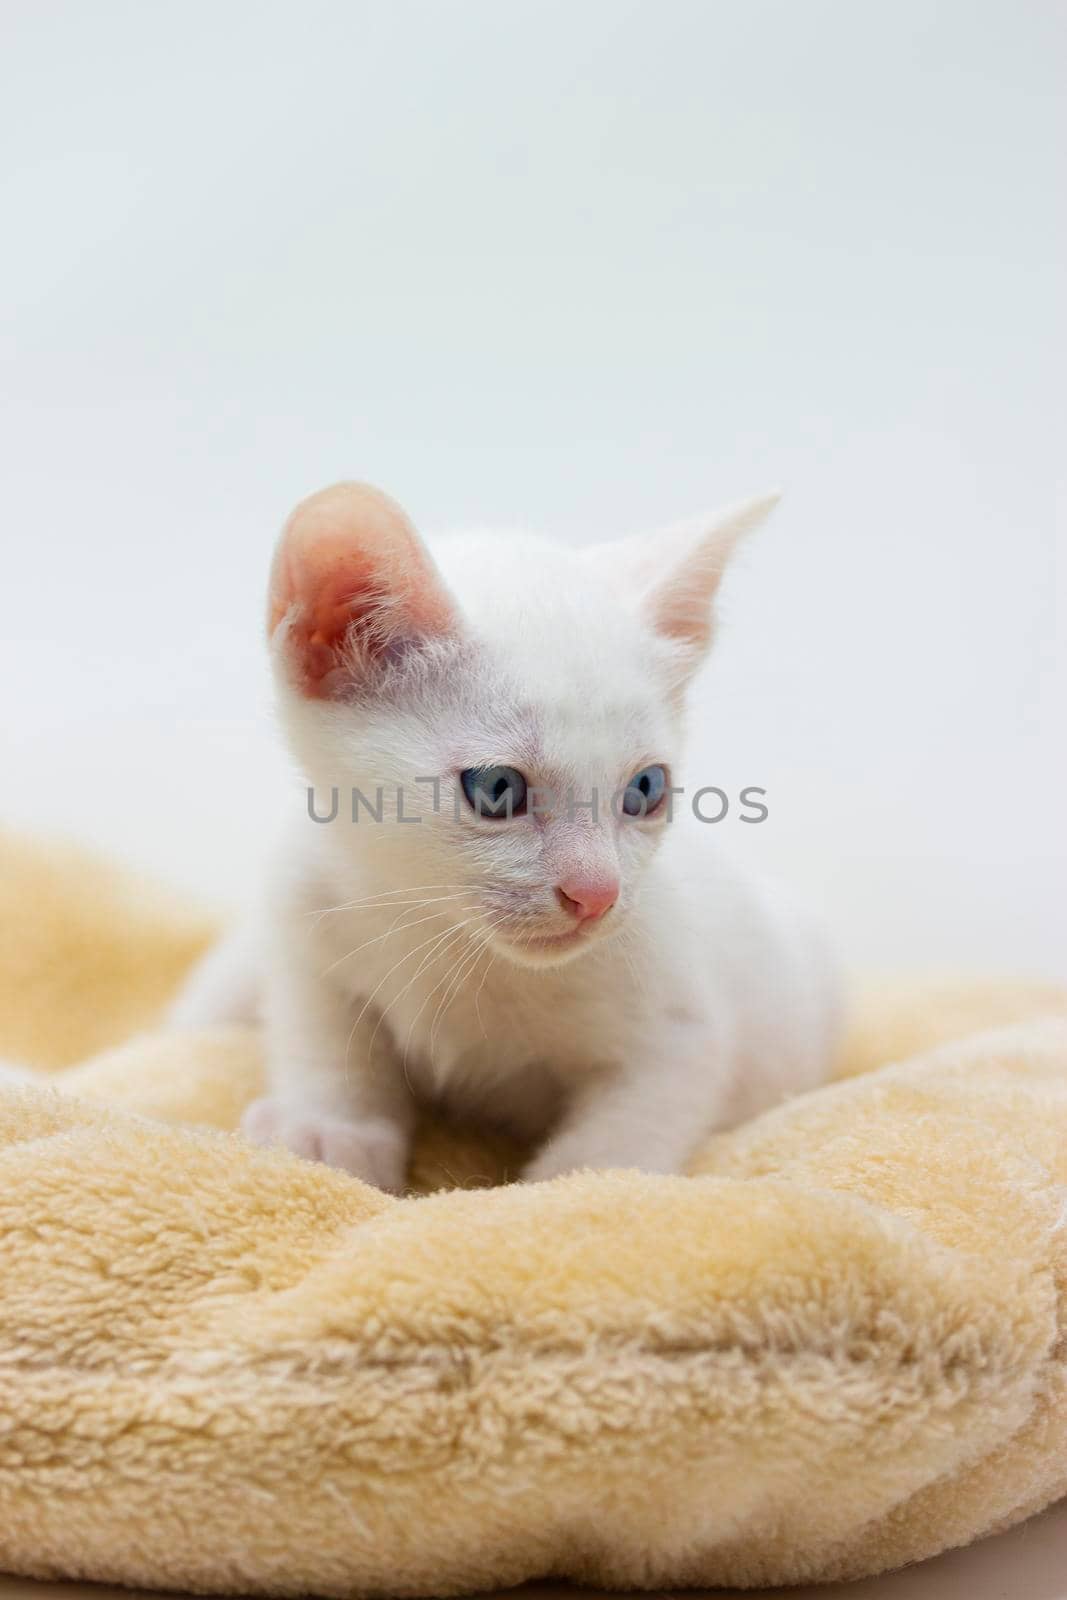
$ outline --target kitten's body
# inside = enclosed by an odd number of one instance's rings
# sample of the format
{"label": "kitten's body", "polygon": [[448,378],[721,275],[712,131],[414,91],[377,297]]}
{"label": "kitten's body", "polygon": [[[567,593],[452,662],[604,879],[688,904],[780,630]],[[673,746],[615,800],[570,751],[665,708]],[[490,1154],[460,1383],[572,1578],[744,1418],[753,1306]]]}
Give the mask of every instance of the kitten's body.
{"label": "kitten's body", "polygon": [[[353,488],[307,503],[290,525],[275,572],[274,631],[281,711],[292,746],[322,805],[337,788],[340,814],[328,825],[305,820],[282,857],[263,927],[263,997],[273,1093],[250,1111],[246,1128],[392,1188],[401,1186],[416,1101],[440,1102],[458,1117],[494,1123],[543,1144],[526,1175],[540,1178],[582,1166],[678,1171],[706,1130],[731,1124],[822,1077],[832,1050],[835,1011],[832,973],[819,933],[782,900],[731,870],[686,801],[642,818],[612,810],[611,796],[648,762],[678,762],[684,683],[706,644],[707,610],[725,549],[754,513],[666,537],[659,568],[640,547],[578,552],[477,536],[440,545],[435,569],[396,508]],[[542,814],[491,821],[457,800],[456,774],[500,762],[557,792]],[[217,957],[181,1003],[184,1022],[240,1009]],[[349,820],[351,788],[384,807],[383,821]]]}
{"label": "kitten's body", "polygon": [[[406,1086],[420,1100],[440,1103],[461,1118],[489,1121],[530,1139],[544,1138],[570,1097],[614,1069],[634,1096],[626,1126],[606,1125],[604,1154],[583,1143],[581,1165],[635,1165],[654,1170],[676,1170],[705,1126],[733,1124],[790,1093],[809,1087],[823,1074],[831,1044],[827,996],[832,971],[823,940],[813,922],[766,886],[740,876],[687,810],[677,820],[646,874],[625,930],[564,966],[530,969],[496,958],[478,934],[453,934],[461,917],[435,903],[435,894],[364,909],[321,914],[321,908],[359,897],[369,885],[346,865],[325,828],[285,889],[274,960],[332,972],[353,1019],[372,994],[368,1020],[380,1026]],[[353,1048],[348,1071],[361,1065]]]}

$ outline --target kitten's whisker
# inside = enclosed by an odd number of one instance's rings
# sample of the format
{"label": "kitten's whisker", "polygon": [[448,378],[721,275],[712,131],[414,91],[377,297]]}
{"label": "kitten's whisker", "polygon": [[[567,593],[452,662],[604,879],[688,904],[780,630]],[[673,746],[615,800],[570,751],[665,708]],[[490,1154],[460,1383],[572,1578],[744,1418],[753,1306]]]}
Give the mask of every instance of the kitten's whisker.
{"label": "kitten's whisker", "polygon": [[[475,1012],[484,1040],[488,1043],[488,1035],[480,1009],[480,998],[488,977],[497,959],[497,951],[492,951],[490,960],[483,974],[475,995],[474,1006]],[[490,946],[490,939],[486,938],[486,946]]]}
{"label": "kitten's whisker", "polygon": [[[397,969],[428,945],[432,945],[447,937],[452,930],[446,929],[443,934],[431,935],[421,943],[405,953],[383,976],[365,1001],[354,1021],[347,1042],[345,1056],[345,1067],[347,1071],[349,1057],[352,1041],[366,1013],[383,986]],[[379,1015],[368,1049],[369,1054],[373,1048],[373,1044],[385,1012]]]}
{"label": "kitten's whisker", "polygon": [[[437,983],[424,998],[410,1025],[405,1043],[404,1064],[405,1078],[407,1075],[409,1054],[412,1036],[416,1023],[429,1002],[442,986],[455,976],[456,965]],[[434,1058],[435,1039],[433,1027],[431,1029],[430,1044],[430,1061],[431,1075],[436,1077]],[[499,918],[486,926],[486,939],[494,927],[503,919]],[[475,954],[479,955],[485,941],[477,946]],[[466,960],[466,955],[459,958],[460,962]],[[437,1018],[435,1013],[435,1024]]]}
{"label": "kitten's whisker", "polygon": [[321,912],[345,909],[349,906],[405,894],[457,890],[461,890],[469,885],[453,883],[424,883],[422,884],[400,884],[388,889],[381,890],[343,902],[331,907],[319,908]]}
{"label": "kitten's whisker", "polygon": [[453,899],[470,890],[468,885],[418,885],[381,892],[332,906],[312,909],[303,914],[308,917],[315,916],[321,920],[326,916],[346,911],[358,910],[376,906],[387,908],[390,903],[396,903],[395,897],[399,895],[421,894],[427,890],[455,890],[452,894],[435,895],[435,899]]}
{"label": "kitten's whisker", "polygon": [[616,936],[616,944],[632,975],[639,993],[644,997],[648,997],[650,993],[647,971],[637,960],[634,953],[634,947],[638,942],[632,925],[626,925]]}
{"label": "kitten's whisker", "polygon": [[[406,1036],[402,1068],[406,1081],[410,1087],[409,1066],[409,1059],[411,1042],[414,1030],[419,1018],[439,986],[435,985],[424,997],[410,1023]],[[443,948],[435,959],[439,959],[446,954],[451,945]],[[424,965],[413,977],[412,982],[420,976],[425,967]],[[457,932],[463,932],[461,927]]]}
{"label": "kitten's whisker", "polygon": [[[403,997],[427,968],[437,960],[442,958],[460,941],[466,927],[479,919],[475,915],[455,930],[456,937],[444,943],[441,949],[429,953],[409,980],[396,1000]],[[409,1058],[412,1035],[418,1020],[429,1001],[440,986],[436,983],[420,1004],[409,1026],[405,1041],[402,1069],[408,1087],[412,1088],[409,1071]]]}
{"label": "kitten's whisker", "polygon": [[431,1064],[431,1072],[435,1071],[435,1057],[436,1043],[443,1020],[466,978],[475,967],[490,938],[493,924],[490,924],[472,952],[460,957],[455,967],[453,977],[440,1001],[430,1030],[429,1045]]}
{"label": "kitten's whisker", "polygon": [[320,973],[320,977],[324,978],[344,963],[370,946],[388,939],[397,931],[408,931],[431,920],[436,920],[449,915],[448,911],[433,913],[412,922],[402,923],[402,918],[413,910],[422,910],[424,904],[435,903],[431,901],[405,907],[386,932],[370,938],[357,947],[338,958]]}
{"label": "kitten's whisker", "polygon": [[[444,953],[475,918],[471,917],[457,927],[448,928],[441,934],[432,936],[408,954],[413,954],[429,945],[430,949],[417,970],[405,983],[401,989],[379,1014],[370,1040],[371,1048],[384,1019],[390,1011],[404,996],[423,971]],[[409,957],[404,957],[392,967],[386,977],[390,976]],[[374,991],[375,995],[381,987],[380,982]],[[370,1001],[369,999],[360,1014],[362,1015]]]}
{"label": "kitten's whisker", "polygon": [[475,1014],[484,1038],[487,1043],[488,1037],[481,1014],[479,1004],[480,997],[486,978],[496,961],[496,954],[491,947],[493,929],[489,928],[481,942],[481,946],[472,964],[464,975],[464,983],[468,980],[472,981],[479,962],[484,954],[488,954],[489,958],[484,970],[474,998],[474,1006]]}

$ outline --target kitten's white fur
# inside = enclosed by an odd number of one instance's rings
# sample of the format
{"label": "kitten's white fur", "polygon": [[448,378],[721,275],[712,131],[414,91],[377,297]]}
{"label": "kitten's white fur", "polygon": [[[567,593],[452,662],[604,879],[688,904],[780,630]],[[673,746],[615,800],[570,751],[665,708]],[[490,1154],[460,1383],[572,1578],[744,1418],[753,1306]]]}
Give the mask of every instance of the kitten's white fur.
{"label": "kitten's white fur", "polygon": [[[684,690],[710,639],[710,609],[719,574],[734,541],[765,515],[773,498],[642,540],[578,551],[516,536],[469,535],[436,544],[433,561],[397,507],[371,490],[345,485],[306,502],[289,522],[275,566],[271,623],[280,715],[292,748],[322,808],[338,788],[340,815],[329,825],[302,819],[280,860],[259,938],[271,1094],[248,1110],[244,1129],[394,1190],[402,1188],[416,1101],[438,1102],[461,1118],[489,1121],[543,1143],[524,1174],[534,1180],[585,1167],[678,1171],[706,1131],[733,1124],[824,1076],[836,1030],[835,980],[820,932],[780,896],[740,875],[721,857],[713,832],[680,801],[671,820],[610,815],[609,800],[636,770],[656,761],[680,784]],[[559,805],[548,818],[481,819],[455,797],[456,773],[500,763],[580,802],[599,792],[600,814]],[[187,1024],[252,1013],[249,932],[211,956],[178,1004],[174,1020]],[[576,926],[557,885],[617,878],[620,898],[605,917]],[[384,821],[349,820],[352,787],[374,800],[383,787]],[[440,810],[426,781],[441,777]],[[559,947],[532,943],[567,934]]]}

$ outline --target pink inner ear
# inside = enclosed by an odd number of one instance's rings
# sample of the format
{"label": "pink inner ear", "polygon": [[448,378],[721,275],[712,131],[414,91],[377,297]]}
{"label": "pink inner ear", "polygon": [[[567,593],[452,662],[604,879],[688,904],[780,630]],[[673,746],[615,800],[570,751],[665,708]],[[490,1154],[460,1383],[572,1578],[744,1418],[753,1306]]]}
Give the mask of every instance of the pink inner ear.
{"label": "pink inner ear", "polygon": [[351,654],[369,661],[383,655],[397,638],[411,639],[447,633],[455,626],[454,609],[413,526],[399,507],[380,492],[362,485],[341,485],[310,498],[295,510],[285,530],[275,558],[270,587],[269,631],[272,635],[283,621],[288,621],[286,643],[305,694],[326,699],[335,691],[333,676]]}
{"label": "pink inner ear", "polygon": [[714,583],[690,584],[683,578],[667,582],[654,594],[650,608],[653,625],[660,634],[698,650],[704,649],[710,640],[712,627],[711,606]]}

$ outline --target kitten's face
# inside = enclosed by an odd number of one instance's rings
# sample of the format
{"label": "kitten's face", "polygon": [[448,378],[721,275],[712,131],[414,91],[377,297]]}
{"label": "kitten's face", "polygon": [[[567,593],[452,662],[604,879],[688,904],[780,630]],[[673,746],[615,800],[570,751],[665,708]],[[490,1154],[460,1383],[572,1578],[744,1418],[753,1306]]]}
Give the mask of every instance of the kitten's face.
{"label": "kitten's face", "polygon": [[[293,514],[276,561],[272,605],[280,705],[292,745],[327,809],[329,790],[339,789],[339,815],[328,827],[381,891],[408,891],[427,902],[425,914],[450,919],[515,963],[537,967],[572,960],[624,930],[645,870],[669,824],[671,771],[679,759],[683,684],[707,644],[709,603],[728,535],[716,524],[716,560],[704,561],[689,529],[668,537],[683,543],[683,572],[635,543],[575,552],[511,536],[473,536],[441,544],[436,567],[399,510],[373,492],[352,487],[319,495]],[[349,797],[355,788],[383,812],[378,822],[362,804],[353,823]]]}

